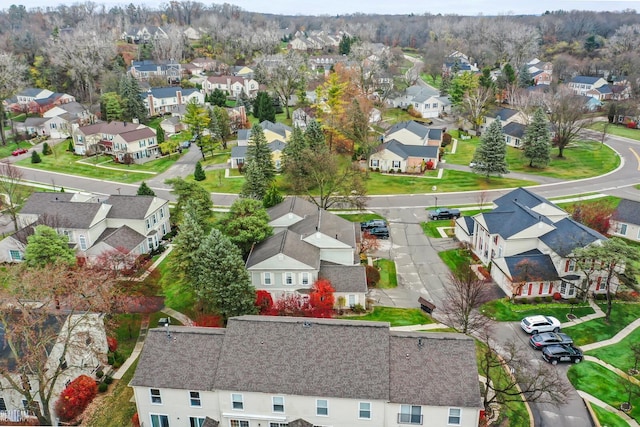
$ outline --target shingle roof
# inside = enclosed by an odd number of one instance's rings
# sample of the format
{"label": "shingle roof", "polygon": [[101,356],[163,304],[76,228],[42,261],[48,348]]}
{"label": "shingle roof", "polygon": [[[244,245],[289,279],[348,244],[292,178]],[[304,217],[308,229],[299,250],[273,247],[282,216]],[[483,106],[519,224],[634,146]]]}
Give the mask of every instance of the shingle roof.
{"label": "shingle roof", "polygon": [[409,121],[401,122],[396,124],[387,131],[385,135],[390,135],[400,130],[405,129],[413,133],[422,138],[425,138],[428,134],[429,128],[415,121],[411,120]]}
{"label": "shingle roof", "polygon": [[[511,277],[513,282],[534,281],[554,281],[559,279],[558,273],[551,257],[536,250],[514,256],[505,257],[504,260],[509,270],[507,273]],[[528,266],[534,273],[528,273],[530,277],[525,277]]]}
{"label": "shingle roof", "polygon": [[126,132],[138,129],[145,128],[145,125],[125,122],[117,121],[113,121],[111,122],[99,122],[91,125],[83,126],[78,129],[80,131],[85,135],[102,134],[102,133],[106,134],[115,135]]}
{"label": "shingle roof", "polygon": [[365,267],[361,265],[345,266],[347,265],[340,265],[327,262],[321,262],[320,269],[318,275],[319,278],[323,278],[329,280],[334,288],[335,292],[367,292]]}
{"label": "shingle roof", "polygon": [[435,406],[481,407],[474,341],[464,335],[446,333],[390,332],[388,323],[323,319],[259,316],[231,317],[226,329],[187,327],[170,327],[170,337],[162,329],[150,329],[131,386],[190,390],[224,390],[387,401],[398,403]]}
{"label": "shingle roof", "polygon": [[571,83],[588,84],[593,84],[598,81],[601,77],[581,76],[575,76],[575,77],[571,79]]}
{"label": "shingle roof", "polygon": [[289,213],[292,213],[302,218],[306,216],[315,214],[319,208],[314,204],[300,197],[287,197],[283,202],[268,209],[267,212],[271,220],[274,220],[283,216]]}
{"label": "shingle roof", "polygon": [[129,252],[136,248],[148,238],[125,225],[118,228],[107,228],[96,241],[96,243],[103,242],[113,248],[122,248]]}
{"label": "shingle roof", "polygon": [[507,108],[502,108],[492,112],[491,115],[487,115],[490,117],[494,117],[494,118],[499,116],[501,120],[505,121],[516,115],[518,111],[513,109]]}
{"label": "shingle roof", "polygon": [[70,201],[73,196],[71,193],[33,193],[25,203],[19,214],[40,215],[46,215],[57,226],[67,228],[88,229],[102,205],[98,203],[76,202]]}
{"label": "shingle roof", "polygon": [[216,371],[225,334],[224,329],[169,326],[169,337],[166,330],[156,328],[148,331],[136,371],[131,381],[131,385],[164,388],[173,388],[191,390],[213,390]]}
{"label": "shingle roof", "polygon": [[356,247],[355,234],[355,229],[356,223],[347,220],[327,211],[321,210],[316,210],[314,214],[308,215],[302,220],[288,227],[288,229],[306,237],[318,231],[332,238],[334,238],[348,245],[353,248]]}
{"label": "shingle roof", "polygon": [[392,140],[382,144],[377,148],[377,151],[387,150],[405,159],[409,157],[432,158],[437,158],[439,147],[435,146],[409,145],[403,144],[393,138]]}
{"label": "shingle roof", "polygon": [[626,199],[622,199],[619,203],[613,215],[613,219],[617,221],[624,222],[632,224],[640,225],[640,202],[635,201]]}
{"label": "shingle roof", "polygon": [[461,334],[439,333],[391,332],[389,345],[390,351],[390,391],[389,402],[436,406],[482,407],[478,389],[478,376],[474,340]]}
{"label": "shingle roof", "polygon": [[107,216],[109,218],[136,219],[144,219],[146,216],[155,198],[154,196],[126,195],[112,195],[104,202],[112,206]]}
{"label": "shingle roof", "polygon": [[511,136],[518,138],[522,138],[525,134],[526,126],[522,124],[514,122],[509,123],[503,127],[503,134]]}
{"label": "shingle roof", "polygon": [[536,194],[524,188],[520,187],[494,200],[494,204],[499,207],[511,205],[515,200],[522,205],[532,208],[541,204],[544,203],[548,204],[559,209],[561,209],[543,197]]}
{"label": "shingle roof", "polygon": [[122,132],[118,135],[127,142],[133,142],[148,138],[152,138],[156,136],[155,131],[148,127],[137,129],[125,132]]}
{"label": "shingle roof", "polygon": [[[249,146],[244,145],[242,146],[236,146],[232,147],[231,154],[231,158],[245,158],[248,150]],[[283,151],[287,144],[279,140],[274,140],[267,145],[271,152]]]}
{"label": "shingle roof", "polygon": [[249,268],[279,254],[283,254],[315,269],[319,269],[320,265],[320,249],[302,240],[302,236],[290,230],[286,230],[269,237],[261,242],[253,248],[246,262],[246,267]]}
{"label": "shingle roof", "polygon": [[595,231],[577,222],[570,218],[565,218],[555,223],[556,228],[552,231],[540,237],[545,244],[560,256],[565,257],[570,254],[575,248],[587,246],[597,240],[606,240],[606,237]]}

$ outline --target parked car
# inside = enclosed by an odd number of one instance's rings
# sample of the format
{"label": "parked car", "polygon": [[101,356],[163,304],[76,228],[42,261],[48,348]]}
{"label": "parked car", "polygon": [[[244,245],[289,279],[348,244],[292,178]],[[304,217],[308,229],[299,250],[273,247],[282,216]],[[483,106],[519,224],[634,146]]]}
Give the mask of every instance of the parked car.
{"label": "parked car", "polygon": [[545,347],[551,345],[559,344],[566,345],[573,344],[573,340],[567,335],[563,333],[547,332],[537,334],[530,336],[530,343],[533,348],[537,350],[541,350]]}
{"label": "parked car", "polygon": [[551,346],[544,347],[542,351],[542,358],[546,361],[554,365],[555,365],[559,362],[563,362],[580,363],[583,359],[583,353],[581,349],[572,345],[549,345]]}
{"label": "parked car", "polygon": [[384,227],[386,229],[387,225],[386,221],[378,219],[372,219],[374,220],[369,220],[364,222],[360,222],[361,230],[367,230],[375,228]]}
{"label": "parked car", "polygon": [[373,236],[374,236],[380,239],[388,239],[389,237],[389,231],[387,227],[376,227],[366,230],[366,231]]}
{"label": "parked car", "polygon": [[442,220],[446,219],[459,218],[461,214],[459,209],[439,208],[428,212],[429,219],[434,220]]}
{"label": "parked car", "polygon": [[181,148],[188,148],[190,147],[192,142],[188,140],[187,141],[183,141],[181,144]]}
{"label": "parked car", "polygon": [[537,315],[524,318],[521,322],[521,327],[526,333],[534,335],[543,332],[559,332],[561,324],[558,319],[550,316]]}
{"label": "parked car", "polygon": [[28,152],[28,149],[24,148],[19,148],[15,150],[12,153],[13,156],[18,156],[20,155]]}

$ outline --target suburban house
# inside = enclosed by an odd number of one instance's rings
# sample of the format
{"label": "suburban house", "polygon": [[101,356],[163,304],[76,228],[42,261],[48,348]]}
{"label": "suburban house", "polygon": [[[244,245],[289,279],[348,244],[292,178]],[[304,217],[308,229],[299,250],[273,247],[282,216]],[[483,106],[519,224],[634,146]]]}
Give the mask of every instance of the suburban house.
{"label": "suburban house", "polygon": [[28,236],[32,234],[35,226],[42,224],[55,228],[59,234],[68,236],[70,247],[76,250],[77,257],[90,261],[104,252],[117,249],[136,255],[148,253],[158,247],[164,235],[170,231],[170,214],[167,200],[151,196],[136,196],[114,195],[103,197],[82,193],[35,192],[29,197],[18,215],[19,232],[0,241],[0,262],[18,262],[22,261]]}
{"label": "suburban house", "polygon": [[524,125],[529,124],[529,117],[517,110],[504,107],[506,108],[501,108],[495,109],[488,113],[483,117],[483,122],[480,127],[480,131],[483,132],[496,120],[500,120],[502,128],[503,128],[510,123],[518,123]]}
{"label": "suburban house", "polygon": [[180,105],[185,105],[193,99],[199,104],[205,104],[205,95],[196,89],[184,89],[178,86],[150,88],[145,92],[141,92],[141,96],[149,116],[161,115],[174,112]]}
{"label": "suburban house", "polygon": [[125,30],[121,35],[121,39],[126,41],[129,43],[148,43],[158,39],[168,39],[168,35],[161,27],[155,26],[143,26],[141,27],[131,27]]}
{"label": "suburban house", "polygon": [[305,35],[301,32],[297,32],[294,38],[288,43],[287,48],[290,49],[303,51],[316,50],[325,50],[330,51],[338,47],[344,33],[345,32],[339,32],[336,34],[329,34],[321,30],[319,31],[312,31]]}
{"label": "suburban house", "polygon": [[600,101],[608,100],[613,98],[613,93],[607,81],[603,77],[580,76],[575,76],[567,85],[576,95],[587,96],[594,98]]}
{"label": "suburban house", "polygon": [[49,110],[57,106],[76,101],[75,97],[68,94],[53,92],[47,89],[33,88],[27,88],[16,94],[13,98],[2,101],[6,104],[6,109],[16,112],[25,112],[42,115]]}
{"label": "suburban house", "polygon": [[217,89],[227,93],[230,97],[238,97],[242,93],[251,98],[255,97],[260,88],[259,83],[254,79],[245,77],[225,75],[227,76],[209,76],[203,83],[203,91],[208,95]]}
{"label": "suburban house", "polygon": [[295,109],[292,113],[292,124],[294,127],[298,127],[303,130],[305,130],[308,124],[313,120],[315,120],[315,113],[311,107],[306,107],[300,108]]}
{"label": "suburban house", "polygon": [[[462,217],[456,220],[455,235],[460,242],[466,243],[483,265],[490,266],[491,277],[508,296],[517,298],[547,296],[551,296],[558,292],[563,298],[572,298],[577,296],[577,286],[581,285],[585,279],[585,275],[578,267],[572,256],[575,249],[601,243],[606,237],[591,229],[571,219],[568,213],[549,201],[523,188],[518,188],[495,200],[493,210],[477,214],[471,217]],[[598,278],[591,277],[590,291],[604,294],[605,275],[604,271]]]}
{"label": "suburban house", "polygon": [[445,60],[443,67],[443,73],[445,73],[453,76],[467,72],[476,73],[480,70],[475,63],[471,65],[470,59],[468,56],[458,51],[453,51]]}
{"label": "suburban house", "polygon": [[148,126],[137,123],[119,122],[102,122],[80,127],[74,127],[72,134],[76,155],[92,155],[99,153],[113,156],[117,162],[128,163],[144,163],[159,156],[160,152],[157,142],[156,131]]}
{"label": "suburban house", "polygon": [[[268,142],[278,141],[287,142],[292,131],[291,127],[281,123],[275,123],[266,120],[260,123],[261,128],[262,127],[265,138]],[[240,129],[238,132],[238,146],[244,146],[248,145],[251,135],[251,129]]]}
{"label": "suburban house", "polygon": [[544,62],[538,59],[539,58],[535,58],[527,63],[528,70],[532,78],[535,85],[550,85],[552,81],[553,68],[553,64],[550,62]]}
{"label": "suburban house", "polygon": [[474,340],[462,334],[390,331],[388,323],[329,319],[263,316],[241,316],[229,319],[226,328],[174,327],[150,329],[131,383],[141,424],[153,426],[309,427],[318,426],[350,427],[355,426],[390,427],[416,425],[477,427],[482,405],[479,389]]}
{"label": "suburban house", "polygon": [[[271,152],[271,157],[276,170],[279,171],[282,166],[283,151],[286,145],[283,141],[275,140],[268,143],[268,147]],[[231,167],[235,169],[242,167],[246,161],[247,151],[249,147],[248,145],[237,145],[232,147],[231,154]]]}
{"label": "suburban house", "polygon": [[[64,389],[68,383],[83,374],[91,376],[107,364],[107,355],[108,347],[103,315],[92,313],[85,313],[66,316],[51,315],[46,325],[59,330],[58,341],[47,349],[48,357],[46,364],[48,372],[57,372],[59,364],[64,364],[64,368],[60,373],[54,385],[49,409],[51,414],[55,416],[54,406],[58,396]],[[0,425],[39,425],[37,424],[11,424],[37,421],[34,407],[30,407],[24,396],[14,389],[9,383],[7,379],[0,376]],[[16,367],[16,359],[5,338],[5,330],[0,325],[0,365],[6,367],[10,372],[14,372]],[[36,375],[21,377],[17,372],[11,375],[16,382],[27,381],[34,395],[34,404],[39,406],[42,412],[42,397],[39,393],[39,379]],[[68,343],[66,353],[64,347],[65,340]],[[59,425],[55,421],[53,425]]]}
{"label": "suburban house", "polygon": [[415,173],[421,173],[428,169],[436,169],[439,159],[439,146],[429,145],[411,145],[403,144],[393,138],[377,147],[375,152],[370,157],[369,166],[373,171],[388,172]]}
{"label": "suburban house", "polygon": [[180,63],[174,60],[164,61],[158,61],[145,60],[141,61],[133,61],[129,71],[134,78],[141,81],[147,81],[153,77],[165,79],[166,83],[173,84],[180,82],[182,75],[182,67]]}
{"label": "suburban house", "polygon": [[320,209],[314,204],[298,197],[289,197],[279,204],[269,209],[270,223],[274,230],[274,235],[254,246],[247,259],[246,266],[251,276],[252,285],[257,289],[269,291],[274,301],[292,294],[298,294],[307,299],[314,282],[320,278],[327,278],[334,288],[336,303],[342,297],[347,307],[358,305],[365,306],[367,290],[365,267],[360,264],[359,250],[360,230],[358,224],[344,219],[327,211]]}
{"label": "suburban house", "polygon": [[405,94],[390,101],[393,107],[406,109],[412,107],[414,111],[419,112],[423,118],[432,118],[437,117],[442,114],[449,114],[451,111],[451,102],[447,96],[440,96],[439,90],[426,86],[415,85],[406,89]]}
{"label": "suburban house", "polygon": [[394,139],[405,145],[435,146],[440,147],[443,137],[443,130],[438,128],[431,128],[419,122],[410,120],[409,121],[401,122],[394,125],[383,136],[384,143]]}
{"label": "suburban house", "polygon": [[522,143],[526,130],[526,126],[520,123],[516,122],[511,122],[506,125],[502,129],[504,136],[506,144],[515,148],[522,148]]}
{"label": "suburban house", "polygon": [[640,202],[626,199],[622,199],[618,205],[611,219],[610,233],[614,235],[635,241],[640,241]]}
{"label": "suburban house", "polygon": [[24,122],[14,122],[15,131],[32,135],[46,135],[52,138],[63,139],[70,137],[74,126],[81,126],[92,123],[96,121],[96,117],[82,105],[77,102],[74,101],[58,105],[44,112],[41,117],[27,117]]}

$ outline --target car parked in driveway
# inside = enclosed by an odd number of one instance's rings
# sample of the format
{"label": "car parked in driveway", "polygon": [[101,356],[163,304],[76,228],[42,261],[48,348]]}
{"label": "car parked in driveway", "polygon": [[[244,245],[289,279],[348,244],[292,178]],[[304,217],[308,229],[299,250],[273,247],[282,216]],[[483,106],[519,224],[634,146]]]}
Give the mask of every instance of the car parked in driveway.
{"label": "car parked in driveway", "polygon": [[13,156],[18,156],[22,154],[24,154],[28,152],[28,149],[24,148],[19,148],[15,150],[12,153]]}
{"label": "car parked in driveway", "polygon": [[546,361],[554,365],[560,362],[580,363],[583,359],[583,353],[581,349],[572,345],[549,345],[551,346],[544,347],[542,351],[542,358]]}
{"label": "car parked in driveway", "polygon": [[389,229],[386,227],[376,227],[364,231],[368,232],[371,235],[376,237],[380,239],[388,239],[389,237]]}
{"label": "car parked in driveway", "polygon": [[537,315],[533,316],[525,317],[521,322],[521,327],[526,333],[531,334],[537,334],[543,332],[559,332],[561,325],[558,319],[550,316]]}
{"label": "car parked in driveway", "polygon": [[360,223],[361,230],[369,230],[375,228],[384,228],[388,227],[386,221],[379,219],[372,219],[374,220],[370,220],[363,222]]}
{"label": "car parked in driveway", "polygon": [[566,345],[573,344],[573,340],[566,334],[562,333],[548,332],[545,332],[537,334],[531,336],[529,341],[532,347],[537,350],[541,350],[545,347],[550,345],[561,344]]}

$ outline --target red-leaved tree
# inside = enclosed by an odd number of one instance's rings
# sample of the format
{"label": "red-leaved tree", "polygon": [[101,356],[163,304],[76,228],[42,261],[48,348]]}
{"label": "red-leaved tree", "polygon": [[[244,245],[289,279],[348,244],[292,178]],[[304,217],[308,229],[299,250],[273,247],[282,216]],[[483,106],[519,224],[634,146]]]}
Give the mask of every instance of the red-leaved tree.
{"label": "red-leaved tree", "polygon": [[94,259],[91,266],[96,269],[111,273],[113,277],[117,277],[123,274],[130,273],[135,270],[136,262],[136,255],[121,247],[115,248],[115,249],[104,251]]}
{"label": "red-leaved tree", "polygon": [[62,421],[69,421],[74,419],[80,415],[97,394],[98,388],[94,379],[86,375],[81,375],[70,383],[63,391],[60,396],[55,405],[55,410]]}
{"label": "red-leaved tree", "polygon": [[199,314],[196,318],[194,322],[195,326],[204,327],[223,327],[224,323],[220,315],[213,314]]}
{"label": "red-leaved tree", "polygon": [[604,201],[596,201],[598,202],[586,203],[581,203],[574,206],[571,213],[574,220],[602,234],[607,234],[611,225],[610,221],[614,212],[614,208],[609,204]]}
{"label": "red-leaved tree", "polygon": [[325,279],[318,279],[313,285],[310,296],[309,303],[311,307],[313,317],[331,317],[335,301],[334,293],[335,291],[329,280]]}
{"label": "red-leaved tree", "polygon": [[366,231],[362,234],[362,238],[359,247],[359,253],[362,255],[367,255],[380,249],[380,243],[377,237],[372,235]]}
{"label": "red-leaved tree", "polygon": [[108,348],[110,352],[114,352],[117,350],[118,344],[117,339],[114,337],[107,337],[107,340]]}
{"label": "red-leaved tree", "polygon": [[290,294],[276,300],[274,304],[274,312],[279,316],[290,316],[303,317],[308,316],[309,303],[299,294]]}
{"label": "red-leaved tree", "polygon": [[268,315],[273,314],[274,305],[273,300],[271,295],[268,291],[264,290],[256,290],[256,298],[255,305],[258,309],[260,315]]}

